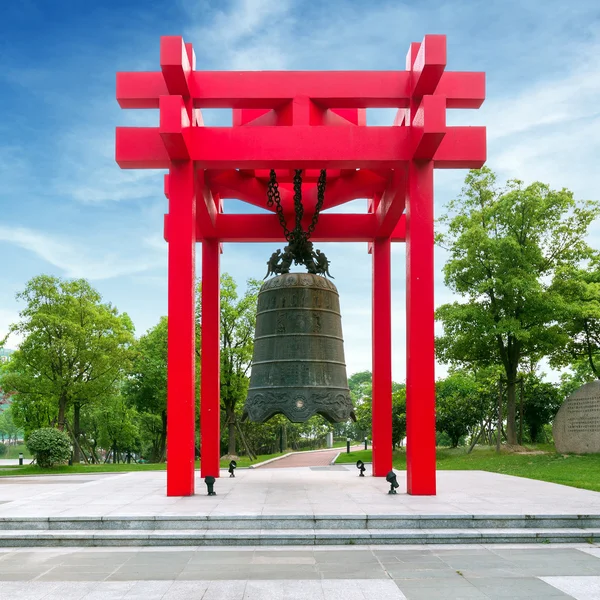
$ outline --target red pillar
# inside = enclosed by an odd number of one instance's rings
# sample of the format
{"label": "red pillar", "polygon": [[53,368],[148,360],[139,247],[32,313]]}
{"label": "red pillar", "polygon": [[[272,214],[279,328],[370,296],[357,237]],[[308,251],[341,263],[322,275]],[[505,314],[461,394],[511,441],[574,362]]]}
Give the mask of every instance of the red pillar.
{"label": "red pillar", "polygon": [[409,169],[409,189],[406,213],[406,252],[407,296],[406,300],[407,322],[407,486],[409,495],[436,495],[435,420],[435,363],[434,340],[434,234],[433,193],[433,161],[421,162],[411,161]]}
{"label": "red pillar", "polygon": [[201,364],[201,476],[205,477],[210,476],[219,477],[220,445],[220,275],[219,271],[220,255],[220,242],[215,239],[205,239],[202,243],[202,341]]}
{"label": "red pillar", "polygon": [[175,234],[169,236],[168,255],[168,359],[167,416],[167,496],[185,496],[194,494],[195,422],[195,223],[195,202],[193,165],[191,161],[172,163],[170,168],[169,183],[169,230]]}
{"label": "red pillar", "polygon": [[372,385],[372,428],[373,476],[384,477],[392,468],[392,376],[391,353],[392,349],[391,336],[391,238],[377,238],[372,245],[373,264],[372,341],[373,346],[372,359],[373,380]]}

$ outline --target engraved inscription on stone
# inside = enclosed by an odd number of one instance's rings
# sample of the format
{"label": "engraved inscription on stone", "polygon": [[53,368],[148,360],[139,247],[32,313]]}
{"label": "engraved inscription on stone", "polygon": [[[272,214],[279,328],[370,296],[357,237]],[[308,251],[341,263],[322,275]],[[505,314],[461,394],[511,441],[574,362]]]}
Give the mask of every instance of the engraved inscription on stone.
{"label": "engraved inscription on stone", "polygon": [[553,425],[553,434],[557,451],[563,453],[585,454],[590,453],[600,453],[600,381],[594,381],[579,388],[562,405],[555,418]]}

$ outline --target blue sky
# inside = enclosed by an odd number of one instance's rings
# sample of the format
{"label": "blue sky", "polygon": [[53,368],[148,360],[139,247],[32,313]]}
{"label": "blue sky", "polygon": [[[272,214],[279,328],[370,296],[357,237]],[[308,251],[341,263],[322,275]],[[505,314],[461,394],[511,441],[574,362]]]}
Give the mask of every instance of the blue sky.
{"label": "blue sky", "polygon": [[[195,46],[198,69],[402,69],[410,41],[419,41],[428,32],[448,35],[448,70],[484,70],[487,74],[487,100],[480,111],[453,111],[449,123],[488,126],[488,164],[502,179],[512,177],[571,188],[579,198],[598,198],[600,142],[600,11],[597,1],[558,2],[554,0],[419,2],[334,0],[326,3],[273,0],[239,0],[216,2],[193,0],[102,0],[92,3],[69,0],[22,0],[0,4],[0,338],[18,317],[19,306],[14,297],[31,277],[41,273],[88,278],[104,297],[131,316],[140,336],[166,312],[166,245],[162,239],[162,215],[168,208],[162,193],[162,173],[147,171],[121,171],[114,162],[114,126],[158,124],[156,111],[121,111],[115,100],[115,71],[159,70],[159,36],[182,35]],[[370,368],[370,307],[371,263],[364,244],[324,244],[340,292],[349,372]],[[226,245],[221,266],[243,286],[248,277],[263,277],[266,259],[277,245]],[[394,379],[404,380],[404,247],[398,243],[393,250]],[[436,213],[460,191],[465,172],[436,172]],[[436,304],[452,299],[442,280],[443,253],[436,250]],[[391,124],[391,111],[369,111],[370,124]],[[205,111],[206,124],[223,124],[228,115],[221,111]],[[596,223],[591,234],[592,245],[600,247],[600,226]],[[365,210],[366,203],[358,201],[346,210]],[[226,211],[239,208],[228,203]]]}

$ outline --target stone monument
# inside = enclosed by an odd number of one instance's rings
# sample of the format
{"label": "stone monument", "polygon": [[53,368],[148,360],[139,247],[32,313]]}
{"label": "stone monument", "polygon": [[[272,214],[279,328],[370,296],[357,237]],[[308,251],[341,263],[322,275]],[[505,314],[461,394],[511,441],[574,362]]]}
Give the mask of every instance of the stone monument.
{"label": "stone monument", "polygon": [[553,434],[556,448],[558,452],[580,454],[600,453],[600,380],[596,380],[580,387],[563,403],[554,420],[553,427]]}

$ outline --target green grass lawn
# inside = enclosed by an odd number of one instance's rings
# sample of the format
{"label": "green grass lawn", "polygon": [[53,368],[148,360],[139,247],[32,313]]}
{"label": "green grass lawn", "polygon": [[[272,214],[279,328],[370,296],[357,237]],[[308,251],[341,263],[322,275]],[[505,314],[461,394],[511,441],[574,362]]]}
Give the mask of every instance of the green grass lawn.
{"label": "green grass lawn", "polygon": [[[0,467],[0,477],[5,476],[12,476],[19,475],[24,476],[46,474],[89,474],[94,473],[165,470],[167,465],[164,463],[148,463],[144,464],[132,463],[120,463],[114,464],[109,464],[88,465],[82,464],[69,466],[67,465],[56,466],[51,469],[42,469],[36,465],[25,465],[21,467],[17,465]],[[240,457],[237,461],[237,467],[245,467],[282,455],[279,453],[274,454],[260,455],[252,462],[248,457]],[[221,460],[220,463],[221,468],[227,468],[229,464],[229,460]],[[200,468],[200,462],[196,460],[196,468]]]}
{"label": "green grass lawn", "polygon": [[25,458],[31,458],[31,455],[24,444],[19,444],[15,445],[6,445],[7,450],[6,454],[0,456],[1,459],[19,459],[19,453],[23,453]]}
{"label": "green grass lawn", "polygon": [[[596,491],[600,491],[600,454],[588,455],[563,455],[556,453],[553,447],[540,445],[535,448],[544,452],[544,454],[519,454],[503,451],[498,455],[494,448],[485,447],[475,448],[471,454],[467,454],[465,448],[450,449],[444,448],[437,448],[437,469],[442,470],[480,470],[524,477]],[[372,450],[342,453],[336,463],[355,463],[359,459],[370,463],[372,459]],[[401,470],[406,469],[406,455],[404,449],[393,453],[393,468]]]}
{"label": "green grass lawn", "polygon": [[[282,453],[277,453],[273,454],[259,455],[255,460],[251,460],[248,456],[241,456],[236,460],[238,468],[243,467],[249,467],[250,465],[259,463],[282,455]],[[223,458],[220,462],[220,468],[228,468],[230,460],[225,459],[224,461]]]}

